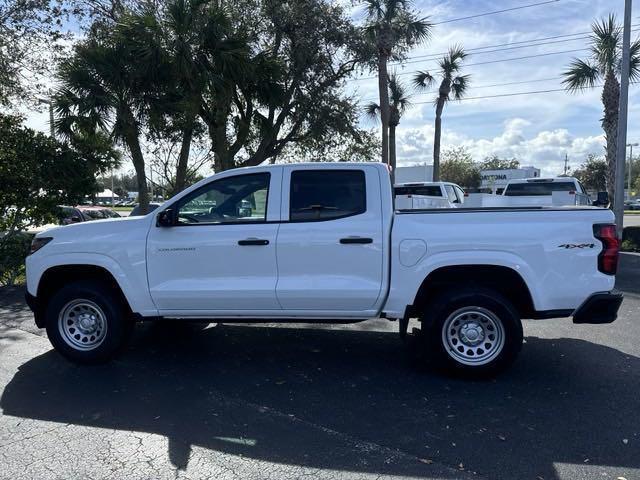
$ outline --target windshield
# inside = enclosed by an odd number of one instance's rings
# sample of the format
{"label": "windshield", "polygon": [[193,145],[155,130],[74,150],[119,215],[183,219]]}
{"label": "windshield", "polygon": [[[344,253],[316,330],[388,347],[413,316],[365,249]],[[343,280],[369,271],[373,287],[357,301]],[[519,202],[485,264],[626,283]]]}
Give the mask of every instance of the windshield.
{"label": "windshield", "polygon": [[575,191],[576,187],[574,183],[569,181],[549,181],[547,182],[534,182],[509,184],[504,193],[505,196],[539,196],[552,195],[552,192],[557,191]]}
{"label": "windshield", "polygon": [[436,185],[427,186],[419,185],[414,186],[399,186],[394,189],[396,195],[417,195],[432,196],[441,197],[442,195],[440,186]]}

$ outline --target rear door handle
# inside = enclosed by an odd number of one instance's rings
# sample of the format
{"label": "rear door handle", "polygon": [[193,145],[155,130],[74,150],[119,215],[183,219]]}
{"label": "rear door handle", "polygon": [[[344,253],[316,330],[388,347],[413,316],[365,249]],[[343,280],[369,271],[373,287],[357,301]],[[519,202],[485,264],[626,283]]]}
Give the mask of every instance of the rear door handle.
{"label": "rear door handle", "polygon": [[373,239],[372,238],[362,237],[357,237],[353,236],[355,237],[350,237],[342,238],[338,241],[342,244],[369,244],[373,243]]}
{"label": "rear door handle", "polygon": [[248,238],[246,239],[240,240],[238,241],[238,245],[243,246],[252,246],[250,245],[259,246],[264,246],[269,244],[269,240],[263,239],[252,238]]}

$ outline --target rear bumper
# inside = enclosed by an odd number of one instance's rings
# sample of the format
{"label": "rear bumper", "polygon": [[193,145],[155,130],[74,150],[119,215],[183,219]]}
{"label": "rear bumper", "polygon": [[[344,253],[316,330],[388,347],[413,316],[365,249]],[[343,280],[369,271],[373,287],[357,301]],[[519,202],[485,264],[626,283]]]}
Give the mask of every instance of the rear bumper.
{"label": "rear bumper", "polygon": [[573,323],[580,324],[604,324],[613,322],[617,317],[618,310],[623,300],[623,293],[615,291],[596,293],[590,296],[573,314]]}
{"label": "rear bumper", "polygon": [[37,297],[31,294],[27,291],[25,294],[25,299],[27,304],[34,314],[35,324],[40,328],[44,328],[45,324],[44,323],[44,318],[42,306]]}

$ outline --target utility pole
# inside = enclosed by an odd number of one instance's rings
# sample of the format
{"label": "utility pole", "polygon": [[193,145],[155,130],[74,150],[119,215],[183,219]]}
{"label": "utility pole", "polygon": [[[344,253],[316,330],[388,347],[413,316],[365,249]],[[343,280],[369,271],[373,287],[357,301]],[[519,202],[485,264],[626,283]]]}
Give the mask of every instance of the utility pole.
{"label": "utility pole", "polygon": [[565,153],[564,168],[564,173],[565,177],[567,175],[568,167],[568,155],[569,154]]}
{"label": "utility pole", "polygon": [[49,115],[50,136],[55,139],[54,118],[54,110],[51,91],[50,89],[48,93],[48,98],[37,98],[39,103],[48,105]]}
{"label": "utility pole", "polygon": [[624,216],[624,179],[626,144],[627,123],[628,105],[628,94],[630,63],[630,36],[631,18],[632,0],[625,0],[621,73],[619,106],[615,179],[615,188],[614,209],[617,231],[620,238],[622,237]]}
{"label": "utility pole", "polygon": [[631,186],[632,188],[631,179],[632,172],[633,152],[633,147],[639,145],[639,143],[629,143],[626,145],[630,148],[629,168],[627,173],[628,177],[628,190],[630,196],[631,194]]}

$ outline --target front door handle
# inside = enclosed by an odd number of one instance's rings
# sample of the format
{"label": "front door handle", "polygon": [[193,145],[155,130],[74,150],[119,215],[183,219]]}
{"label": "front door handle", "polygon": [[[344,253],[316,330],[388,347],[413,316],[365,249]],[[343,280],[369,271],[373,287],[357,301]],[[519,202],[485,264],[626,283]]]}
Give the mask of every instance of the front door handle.
{"label": "front door handle", "polygon": [[243,246],[249,246],[253,245],[258,246],[264,246],[269,244],[269,240],[263,239],[252,238],[248,238],[246,239],[240,240],[238,241],[238,245]]}
{"label": "front door handle", "polygon": [[342,238],[338,241],[342,244],[369,244],[373,243],[373,239],[372,238],[362,237],[358,237],[355,236],[351,237]]}

